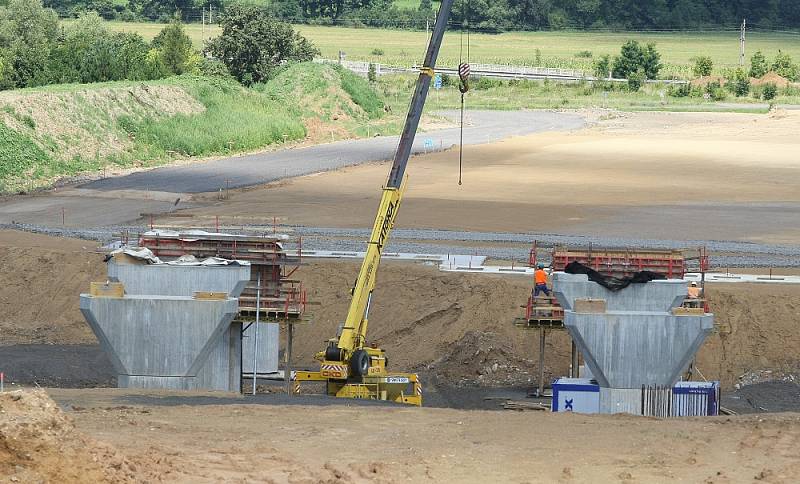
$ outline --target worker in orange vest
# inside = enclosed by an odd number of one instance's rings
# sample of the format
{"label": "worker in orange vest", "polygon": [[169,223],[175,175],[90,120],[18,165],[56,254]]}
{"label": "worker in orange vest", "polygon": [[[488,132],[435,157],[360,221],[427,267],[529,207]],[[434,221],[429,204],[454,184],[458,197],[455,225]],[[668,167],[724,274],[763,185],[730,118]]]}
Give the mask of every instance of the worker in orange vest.
{"label": "worker in orange vest", "polygon": [[539,263],[536,270],[534,274],[534,280],[535,284],[534,291],[534,297],[538,297],[540,292],[542,292],[549,297],[550,295],[550,291],[547,286],[547,274],[544,268],[544,263]]}
{"label": "worker in orange vest", "polygon": [[688,298],[691,299],[699,299],[701,294],[700,289],[697,285],[697,283],[696,282],[692,282],[691,281],[690,286],[687,290]]}

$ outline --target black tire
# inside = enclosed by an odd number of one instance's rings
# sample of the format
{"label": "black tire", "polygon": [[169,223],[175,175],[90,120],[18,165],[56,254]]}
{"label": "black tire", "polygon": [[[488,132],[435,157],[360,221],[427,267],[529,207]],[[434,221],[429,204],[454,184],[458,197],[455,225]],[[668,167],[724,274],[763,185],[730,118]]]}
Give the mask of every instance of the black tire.
{"label": "black tire", "polygon": [[369,368],[370,358],[368,354],[365,350],[361,349],[355,351],[352,356],[350,362],[350,366],[352,375],[357,377],[361,377],[367,375]]}
{"label": "black tire", "polygon": [[325,359],[329,361],[342,361],[342,354],[341,349],[336,346],[327,346],[325,354]]}

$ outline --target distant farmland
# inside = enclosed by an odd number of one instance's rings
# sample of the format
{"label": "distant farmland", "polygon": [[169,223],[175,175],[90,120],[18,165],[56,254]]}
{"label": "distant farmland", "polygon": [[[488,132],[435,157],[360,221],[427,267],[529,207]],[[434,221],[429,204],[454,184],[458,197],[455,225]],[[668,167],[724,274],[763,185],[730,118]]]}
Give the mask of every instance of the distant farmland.
{"label": "distant farmland", "polygon": [[[470,62],[527,65],[537,65],[537,48],[539,52],[538,61],[540,66],[592,70],[593,59],[606,54],[616,54],[623,43],[630,39],[646,42],[655,42],[665,65],[662,77],[688,77],[691,72],[692,58],[703,55],[710,56],[714,61],[716,71],[720,73],[738,66],[739,52],[739,32],[711,32],[707,33],[681,32],[645,33],[633,32],[514,32],[498,34],[470,34]],[[420,62],[425,52],[426,32],[364,28],[331,27],[301,25],[296,28],[315,43],[325,58],[336,58],[340,49],[347,54],[347,59],[377,62],[389,65],[407,66]],[[748,33],[747,60],[757,50],[761,50],[771,61],[779,49],[790,54],[795,61],[800,61],[800,35],[788,33],[754,33]],[[454,66],[458,63],[461,37],[458,31],[450,31],[445,37],[440,56],[440,65]],[[109,22],[109,27],[114,30],[139,32],[145,39],[152,39],[165,24]],[[199,49],[202,45],[202,26],[197,24],[189,24],[185,27]],[[218,35],[219,27],[206,28],[206,37]],[[582,50],[591,52],[592,58],[576,57]],[[375,49],[383,50],[383,55],[372,54]]]}

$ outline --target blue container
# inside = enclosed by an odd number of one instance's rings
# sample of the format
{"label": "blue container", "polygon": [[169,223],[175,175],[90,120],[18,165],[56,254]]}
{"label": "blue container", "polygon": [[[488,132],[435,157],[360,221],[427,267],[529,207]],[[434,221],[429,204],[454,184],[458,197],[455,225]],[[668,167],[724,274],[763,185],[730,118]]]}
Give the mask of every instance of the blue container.
{"label": "blue container", "polygon": [[552,405],[551,410],[554,412],[572,412],[590,414],[599,413],[599,386],[593,380],[582,378],[559,378],[552,383]]}
{"label": "blue container", "polygon": [[671,416],[715,416],[719,414],[720,387],[718,381],[702,382],[686,381],[688,382],[678,382],[673,389],[672,408]]}
{"label": "blue container", "polygon": [[[690,416],[714,416],[719,414],[720,388],[718,381],[706,382],[687,381],[677,383],[672,389],[662,388],[642,389],[641,397],[643,401],[650,401],[643,398],[648,391],[648,398],[655,398],[654,392],[659,394],[665,404],[662,408],[663,412],[657,416],[683,417]],[[559,378],[552,383],[553,394],[551,410],[555,412],[572,412],[588,414],[599,413],[600,401],[600,389],[596,381],[584,378]],[[643,412],[649,415],[650,411],[646,409],[647,405],[642,405]],[[643,414],[637,410],[634,414]]]}

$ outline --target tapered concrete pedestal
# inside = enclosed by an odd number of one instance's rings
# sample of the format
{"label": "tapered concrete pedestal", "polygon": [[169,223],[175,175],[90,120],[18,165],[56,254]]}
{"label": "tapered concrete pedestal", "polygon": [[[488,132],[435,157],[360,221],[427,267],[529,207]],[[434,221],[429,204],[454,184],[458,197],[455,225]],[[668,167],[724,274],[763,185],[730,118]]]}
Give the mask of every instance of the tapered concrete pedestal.
{"label": "tapered concrete pedestal", "polygon": [[618,292],[613,292],[596,283],[589,281],[586,275],[555,273],[553,277],[553,291],[564,311],[564,324],[575,342],[592,374],[601,388],[600,413],[634,412],[641,405],[636,401],[643,386],[660,386],[672,388],[686,369],[713,327],[713,314],[682,313],[678,308],[686,297],[686,283],[681,280],[664,280],[632,285]]}
{"label": "tapered concrete pedestal", "polygon": [[80,309],[112,362],[118,375],[118,387],[151,388],[188,390],[199,389],[239,391],[241,370],[240,328],[232,327],[231,323],[237,312],[238,304],[235,298],[219,300],[199,300],[183,296],[127,295],[121,298],[92,296],[88,294],[81,294]]}

